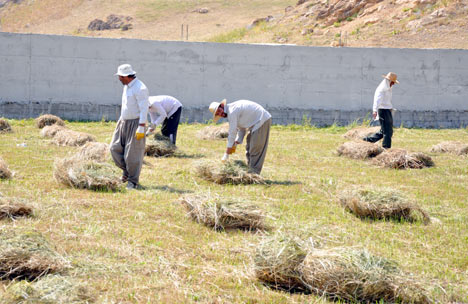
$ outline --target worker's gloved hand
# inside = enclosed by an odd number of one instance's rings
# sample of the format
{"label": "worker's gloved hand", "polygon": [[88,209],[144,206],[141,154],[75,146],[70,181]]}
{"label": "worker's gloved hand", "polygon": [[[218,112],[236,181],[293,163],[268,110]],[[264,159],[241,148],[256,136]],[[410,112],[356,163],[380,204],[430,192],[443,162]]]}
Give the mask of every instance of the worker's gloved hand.
{"label": "worker's gloved hand", "polygon": [[139,126],[136,132],[136,138],[137,140],[141,140],[141,139],[145,138],[145,127],[143,126]]}
{"label": "worker's gloved hand", "polygon": [[229,154],[225,153],[224,154],[221,160],[223,161],[221,162],[225,162],[229,160]]}
{"label": "worker's gloved hand", "polygon": [[146,131],[146,136],[148,136],[154,133],[155,129],[153,128],[149,128],[147,132]]}

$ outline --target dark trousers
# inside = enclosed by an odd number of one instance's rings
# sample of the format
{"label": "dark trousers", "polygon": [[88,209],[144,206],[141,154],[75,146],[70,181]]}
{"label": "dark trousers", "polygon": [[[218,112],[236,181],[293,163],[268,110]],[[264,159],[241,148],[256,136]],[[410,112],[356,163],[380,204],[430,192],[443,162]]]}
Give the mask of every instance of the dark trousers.
{"label": "dark trousers", "polygon": [[180,108],[172,115],[164,120],[161,129],[161,133],[165,136],[170,138],[171,142],[175,145],[176,143],[176,139],[178,127],[180,121],[181,111],[182,111],[182,107],[178,107]]}
{"label": "dark trousers", "polygon": [[390,109],[379,109],[378,111],[380,126],[381,124],[381,129],[376,133],[371,135],[364,138],[364,140],[372,143],[376,142],[383,138],[382,148],[391,148],[391,140],[393,133],[393,120],[392,113]]}

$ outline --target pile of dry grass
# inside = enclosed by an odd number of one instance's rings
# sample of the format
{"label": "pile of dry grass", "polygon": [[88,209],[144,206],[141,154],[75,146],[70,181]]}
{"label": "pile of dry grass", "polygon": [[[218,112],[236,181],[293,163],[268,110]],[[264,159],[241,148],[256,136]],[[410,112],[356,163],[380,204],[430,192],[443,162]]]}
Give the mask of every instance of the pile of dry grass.
{"label": "pile of dry grass", "polygon": [[46,126],[41,130],[40,135],[43,137],[53,138],[58,132],[66,129],[66,127],[56,124],[52,124],[54,125]]}
{"label": "pile of dry grass", "polygon": [[0,279],[25,279],[32,280],[50,273],[57,273],[65,270],[68,266],[68,262],[52,249],[42,235],[36,232],[28,231],[19,232],[11,230],[7,231],[3,230],[0,233]]}
{"label": "pile of dry grass", "polygon": [[214,182],[218,184],[264,184],[265,180],[259,175],[255,173],[250,173],[247,165],[245,162],[237,160],[224,162],[218,161],[205,161],[207,160],[198,162],[195,166],[196,174],[205,179]]}
{"label": "pile of dry grass", "polygon": [[12,132],[12,130],[10,124],[4,119],[0,119],[0,133],[7,133]]}
{"label": "pile of dry grass", "polygon": [[93,160],[99,162],[104,162],[108,159],[110,154],[109,145],[105,143],[97,142],[89,142],[87,143],[81,147],[77,153],[77,157],[83,160]]}
{"label": "pile of dry grass", "polygon": [[121,185],[118,171],[116,167],[106,162],[99,162],[91,160],[85,160],[81,159],[75,155],[68,158],[56,159],[54,163],[54,176],[57,181],[63,184],[74,188],[95,190],[100,191],[117,191]]}
{"label": "pile of dry grass", "polygon": [[147,138],[146,140],[145,155],[155,157],[171,156],[176,152],[177,148],[170,140],[169,138],[158,133],[152,138]]}
{"label": "pile of dry grass", "polygon": [[95,141],[95,137],[90,134],[81,132],[79,132],[67,129],[63,129],[58,131],[53,138],[53,143],[60,146],[82,146],[86,143],[89,142],[93,142]]}
{"label": "pile of dry grass", "polygon": [[378,145],[363,141],[349,141],[341,145],[337,150],[339,156],[346,156],[355,159],[365,159],[372,158],[378,155],[383,152],[383,148]]}
{"label": "pile of dry grass", "polygon": [[341,204],[344,208],[358,217],[363,219],[366,218],[377,220],[392,220],[413,222],[420,221],[426,223],[430,223],[430,218],[427,212],[412,202],[400,192],[392,189],[382,189],[368,190],[360,189],[362,190],[345,191],[338,196]]}
{"label": "pile of dry grass", "polygon": [[450,153],[458,155],[464,155],[468,154],[468,144],[456,141],[445,141],[433,146],[430,151],[432,152],[439,153]]}
{"label": "pile of dry grass", "polygon": [[377,156],[373,159],[373,163],[376,165],[388,168],[399,169],[405,169],[409,168],[414,169],[421,169],[427,167],[431,167],[435,165],[431,157],[420,152],[409,152],[403,149],[391,149],[385,151]]}
{"label": "pile of dry grass", "polygon": [[41,129],[45,127],[45,126],[49,126],[55,124],[62,126],[65,126],[65,124],[63,120],[59,117],[54,115],[48,114],[44,114],[37,118],[36,119],[36,126]]}
{"label": "pile of dry grass", "polygon": [[7,164],[0,156],[0,179],[8,179],[12,177],[12,173],[9,169]]}
{"label": "pile of dry grass", "polygon": [[366,137],[379,131],[380,130],[380,126],[376,127],[361,127],[352,129],[346,132],[343,136],[346,138],[350,139],[361,140]]}
{"label": "pile of dry grass", "polygon": [[58,275],[47,275],[38,280],[33,282],[21,281],[11,284],[7,289],[2,299],[4,304],[33,303],[41,303],[45,304],[60,303],[85,304],[94,302],[94,300],[90,293],[87,289],[84,284],[77,282],[70,278]]}
{"label": "pile of dry grass", "polygon": [[225,123],[220,125],[208,126],[197,132],[196,136],[200,139],[205,140],[215,140],[224,139],[228,137],[229,131],[229,123]]}
{"label": "pile of dry grass", "polygon": [[189,195],[181,198],[180,201],[187,209],[192,219],[209,227],[211,227],[217,230],[237,229],[250,230],[260,230],[265,229],[265,215],[258,207],[250,203],[230,200],[219,200],[213,199],[208,195]]}
{"label": "pile of dry grass", "polygon": [[11,219],[15,219],[19,217],[30,216],[32,215],[32,207],[25,203],[17,199],[9,198],[4,197],[0,196],[0,220],[7,218]]}

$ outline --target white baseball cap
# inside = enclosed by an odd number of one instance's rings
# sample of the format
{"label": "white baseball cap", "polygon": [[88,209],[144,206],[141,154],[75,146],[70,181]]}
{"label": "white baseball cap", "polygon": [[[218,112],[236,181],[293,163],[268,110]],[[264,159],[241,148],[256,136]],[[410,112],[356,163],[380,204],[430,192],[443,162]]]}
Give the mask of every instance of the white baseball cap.
{"label": "white baseball cap", "polygon": [[133,71],[132,66],[129,64],[123,64],[119,66],[116,74],[114,75],[123,76],[135,75],[136,73],[137,72]]}

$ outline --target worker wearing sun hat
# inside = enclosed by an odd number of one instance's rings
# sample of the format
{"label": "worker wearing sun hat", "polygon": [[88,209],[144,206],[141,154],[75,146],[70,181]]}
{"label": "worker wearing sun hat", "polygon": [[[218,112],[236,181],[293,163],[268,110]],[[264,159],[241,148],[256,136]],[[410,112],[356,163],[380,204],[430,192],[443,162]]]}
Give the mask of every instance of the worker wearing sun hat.
{"label": "worker wearing sun hat", "polygon": [[393,107],[392,102],[392,88],[394,84],[398,84],[397,76],[394,72],[390,72],[386,75],[382,75],[383,79],[379,86],[377,88],[374,95],[373,112],[373,118],[377,119],[378,117],[381,128],[378,132],[362,139],[366,141],[374,143],[383,138],[383,142],[382,144],[383,148],[391,148],[391,143],[393,132],[393,120],[392,111]]}
{"label": "worker wearing sun hat", "polygon": [[248,132],[246,143],[246,155],[250,171],[260,174],[265,158],[268,145],[270,128],[272,120],[269,112],[265,110],[262,106],[252,101],[246,100],[240,100],[227,104],[225,99],[220,102],[212,102],[209,107],[210,112],[213,113],[213,120],[215,123],[221,118],[227,118],[229,123],[229,131],[227,147],[225,156],[232,154],[235,150],[235,146],[242,143],[246,133]]}
{"label": "worker wearing sun hat", "polygon": [[145,146],[145,129],[149,105],[148,102],[149,93],[147,88],[143,82],[136,78],[136,73],[133,69],[130,64],[123,64],[118,67],[116,75],[124,86],[123,90],[122,99],[121,115],[118,121],[113,136],[110,148],[111,155],[116,165],[123,170],[122,181],[127,183],[127,189],[134,189],[139,188],[139,178],[143,161]]}

